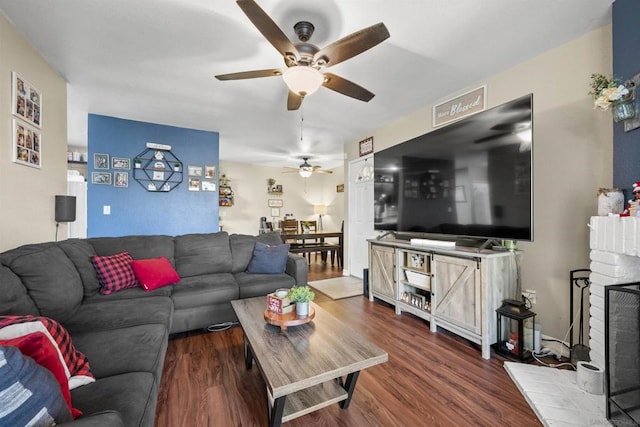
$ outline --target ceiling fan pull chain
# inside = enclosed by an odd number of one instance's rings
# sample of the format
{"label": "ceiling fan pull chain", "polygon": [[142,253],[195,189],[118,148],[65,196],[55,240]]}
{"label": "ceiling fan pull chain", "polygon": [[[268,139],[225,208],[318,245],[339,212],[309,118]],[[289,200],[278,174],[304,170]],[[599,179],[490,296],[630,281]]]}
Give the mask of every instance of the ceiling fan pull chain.
{"label": "ceiling fan pull chain", "polygon": [[303,112],[303,108],[302,106],[300,110],[301,114],[301,120],[300,131],[301,136],[300,138],[301,144],[303,141],[303,127],[304,117]]}

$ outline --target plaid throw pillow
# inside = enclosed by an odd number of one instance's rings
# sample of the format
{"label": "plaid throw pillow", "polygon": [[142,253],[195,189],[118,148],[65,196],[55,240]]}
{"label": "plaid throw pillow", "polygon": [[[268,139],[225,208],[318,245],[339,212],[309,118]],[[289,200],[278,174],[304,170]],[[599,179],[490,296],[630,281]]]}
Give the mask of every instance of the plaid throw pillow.
{"label": "plaid throw pillow", "polygon": [[111,294],[124,289],[135,287],[139,285],[131,265],[132,258],[127,251],[121,253],[109,256],[93,256],[90,258],[96,272],[100,287],[100,293],[104,295]]}
{"label": "plaid throw pillow", "polygon": [[57,348],[65,368],[65,372],[68,378],[70,389],[95,381],[94,377],[90,370],[89,362],[85,355],[76,349],[72,344],[71,337],[66,329],[54,320],[46,317],[29,315],[27,316],[0,316],[0,339],[4,340],[15,338],[36,332],[43,332]]}

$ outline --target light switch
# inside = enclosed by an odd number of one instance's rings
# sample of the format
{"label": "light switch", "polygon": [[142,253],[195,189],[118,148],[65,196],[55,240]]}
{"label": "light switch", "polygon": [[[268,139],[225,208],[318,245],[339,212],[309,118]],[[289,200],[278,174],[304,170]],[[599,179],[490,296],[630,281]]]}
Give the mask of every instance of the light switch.
{"label": "light switch", "polygon": [[111,211],[111,206],[107,205],[104,205],[103,208],[103,215],[110,215]]}

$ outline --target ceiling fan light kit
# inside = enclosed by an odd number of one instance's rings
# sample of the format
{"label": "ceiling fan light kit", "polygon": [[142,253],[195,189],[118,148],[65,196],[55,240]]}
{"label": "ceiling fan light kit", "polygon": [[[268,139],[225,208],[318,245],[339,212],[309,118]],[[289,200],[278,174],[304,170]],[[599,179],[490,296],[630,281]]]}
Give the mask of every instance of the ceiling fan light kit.
{"label": "ceiling fan light kit", "polygon": [[366,89],[350,81],[331,73],[321,73],[320,68],[333,66],[362,53],[389,38],[390,34],[382,22],[355,32],[321,49],[308,42],[314,33],[314,25],[304,20],[293,25],[299,42],[294,44],[287,37],[278,26],[254,0],[237,0],[238,5],[254,25],[282,56],[287,69],[283,70],[271,69],[232,73],[214,76],[222,81],[276,76],[281,75],[290,90],[287,101],[287,110],[296,110],[300,108],[303,98],[314,93],[322,86],[344,95],[366,102],[372,99],[374,94]]}
{"label": "ceiling fan light kit", "polygon": [[293,66],[285,70],[282,77],[290,90],[302,97],[310,95],[316,92],[322,84],[324,80],[322,73],[315,68],[307,66]]}

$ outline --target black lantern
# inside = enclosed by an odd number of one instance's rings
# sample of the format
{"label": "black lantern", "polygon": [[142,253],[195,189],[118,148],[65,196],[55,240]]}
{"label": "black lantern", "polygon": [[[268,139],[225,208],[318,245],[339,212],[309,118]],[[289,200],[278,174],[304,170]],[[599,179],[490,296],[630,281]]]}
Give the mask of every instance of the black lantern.
{"label": "black lantern", "polygon": [[526,319],[532,319],[532,324],[530,329],[531,339],[526,341],[534,344],[535,318],[536,314],[528,309],[523,302],[515,300],[504,300],[502,306],[496,310],[497,314],[497,337],[496,352],[511,359],[521,361],[526,361],[532,357],[531,349],[525,349],[525,331],[524,324]]}

